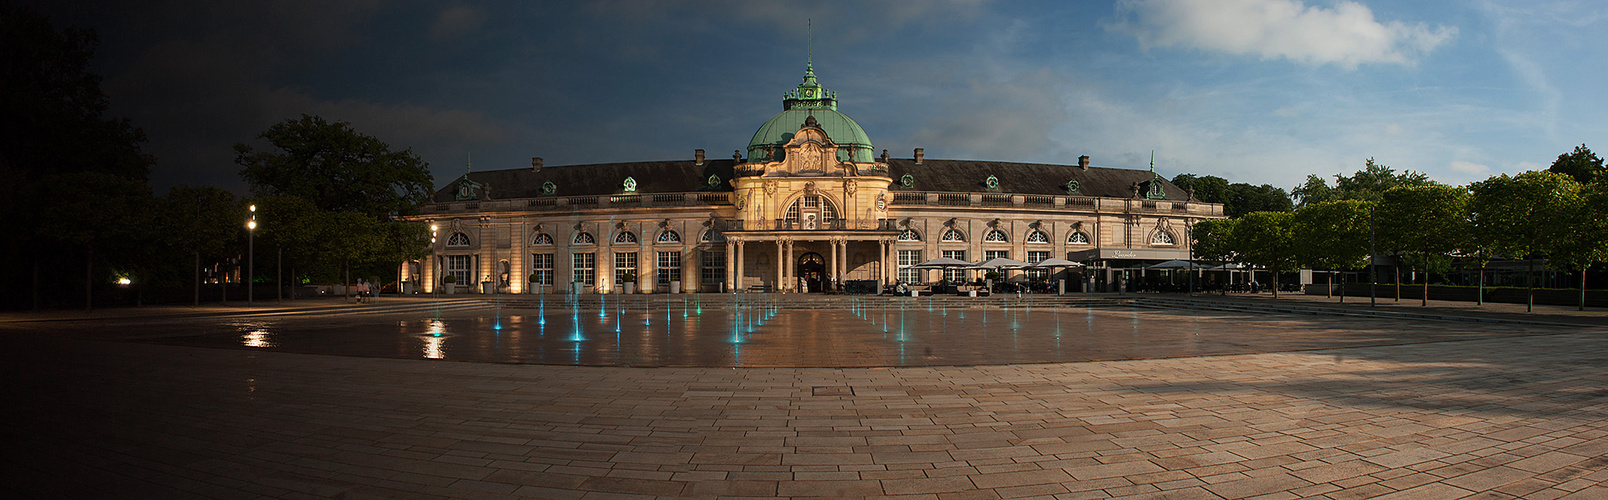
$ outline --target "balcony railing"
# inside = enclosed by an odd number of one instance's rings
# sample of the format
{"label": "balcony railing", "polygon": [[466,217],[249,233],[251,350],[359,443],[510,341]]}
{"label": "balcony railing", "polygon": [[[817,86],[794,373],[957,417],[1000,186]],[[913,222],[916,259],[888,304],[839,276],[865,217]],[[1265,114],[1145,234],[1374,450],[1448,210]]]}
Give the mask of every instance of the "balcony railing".
{"label": "balcony railing", "polygon": [[516,210],[535,211],[563,211],[579,209],[594,209],[612,207],[686,207],[730,205],[730,192],[692,192],[685,193],[630,194],[597,196],[542,197],[504,200],[485,200],[428,204],[420,208],[422,213],[448,213],[474,211],[512,211]]}
{"label": "balcony railing", "polygon": [[1053,210],[1057,209],[1081,211],[1141,213],[1156,213],[1201,216],[1222,216],[1222,207],[1218,204],[1165,200],[1148,200],[1121,198],[1105,198],[1084,196],[1038,195],[1015,195],[1000,193],[928,192],[902,191],[894,193],[891,205],[899,207],[922,206],[970,207],[987,208],[1016,207]]}
{"label": "balcony railing", "polygon": [[896,219],[861,219],[857,220],[843,219],[836,219],[816,222],[812,225],[800,220],[773,219],[751,221],[741,220],[732,220],[722,221],[720,226],[723,231],[897,231]]}

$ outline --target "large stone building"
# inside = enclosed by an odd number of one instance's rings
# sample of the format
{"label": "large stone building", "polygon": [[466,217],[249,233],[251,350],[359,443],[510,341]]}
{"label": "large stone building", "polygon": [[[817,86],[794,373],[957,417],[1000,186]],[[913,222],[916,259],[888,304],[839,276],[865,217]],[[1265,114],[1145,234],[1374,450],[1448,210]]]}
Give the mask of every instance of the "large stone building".
{"label": "large stone building", "polygon": [[[801,85],[784,96],[782,111],[763,123],[743,150],[726,159],[707,159],[699,148],[690,160],[551,166],[534,157],[529,168],[466,173],[441,190],[415,219],[431,224],[435,231],[432,260],[405,264],[404,280],[432,292],[450,275],[459,289],[540,292],[616,293],[630,285],[636,293],[751,290],[814,292],[850,284],[859,286],[960,279],[964,270],[914,270],[911,265],[941,256],[976,262],[1000,256],[1032,263],[1058,256],[1090,267],[1055,276],[1069,278],[1072,288],[1116,286],[1140,265],[1189,256],[1189,228],[1196,219],[1222,217],[1222,205],[1199,202],[1152,171],[1090,166],[1086,155],[1072,165],[929,159],[917,147],[910,158],[890,158],[886,149],[877,155],[867,134],[854,120],[837,110],[835,94],[819,85],[808,67]],[[1039,278],[1046,271],[1018,271],[1012,279]]]}

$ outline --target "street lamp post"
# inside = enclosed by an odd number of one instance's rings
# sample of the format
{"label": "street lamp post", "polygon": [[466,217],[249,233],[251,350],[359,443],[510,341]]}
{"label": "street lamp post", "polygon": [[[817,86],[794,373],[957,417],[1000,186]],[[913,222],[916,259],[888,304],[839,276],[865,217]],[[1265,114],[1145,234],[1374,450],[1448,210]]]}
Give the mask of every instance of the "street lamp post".
{"label": "street lamp post", "polygon": [[[432,266],[433,274],[432,279],[436,281],[431,284],[436,299],[439,300],[439,295],[441,279],[439,267],[437,265],[435,255],[428,256],[432,261]],[[433,252],[437,239],[438,226],[434,224],[430,225],[432,250]]]}
{"label": "street lamp post", "polygon": [[250,218],[247,223],[248,233],[248,278],[247,282],[248,300],[248,304],[254,304],[254,293],[253,289],[254,277],[254,231],[257,226],[256,217],[256,207],[254,204],[249,206]]}

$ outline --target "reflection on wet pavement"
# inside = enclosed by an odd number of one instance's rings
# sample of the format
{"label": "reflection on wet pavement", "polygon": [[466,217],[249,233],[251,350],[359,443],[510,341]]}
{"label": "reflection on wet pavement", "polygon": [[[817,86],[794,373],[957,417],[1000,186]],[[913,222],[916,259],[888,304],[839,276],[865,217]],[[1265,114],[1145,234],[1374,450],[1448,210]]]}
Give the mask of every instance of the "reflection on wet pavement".
{"label": "reflection on wet pavement", "polygon": [[583,309],[545,306],[537,310],[503,309],[454,313],[439,317],[370,315],[315,319],[288,317],[222,325],[231,331],[152,339],[159,343],[359,356],[487,362],[609,366],[812,367],[972,365],[1181,357],[1429,342],[1555,332],[1540,326],[1502,326],[1499,332],[1487,325],[1350,317],[1195,311],[1169,311],[1122,306],[937,308],[916,300],[854,300],[844,309],[803,310],[783,309],[773,300],[752,300],[731,308],[628,308],[617,304]]}

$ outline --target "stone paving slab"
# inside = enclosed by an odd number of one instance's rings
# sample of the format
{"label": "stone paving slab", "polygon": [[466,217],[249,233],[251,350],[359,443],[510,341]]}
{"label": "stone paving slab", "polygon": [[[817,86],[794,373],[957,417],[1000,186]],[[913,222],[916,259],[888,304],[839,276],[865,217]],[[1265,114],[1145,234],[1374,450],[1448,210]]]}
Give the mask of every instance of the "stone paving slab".
{"label": "stone paving slab", "polygon": [[294,498],[646,498],[650,497],[1147,498],[1604,498],[1608,485],[1608,336],[1597,329],[1555,334],[1301,352],[1083,363],[899,368],[624,368],[488,364],[316,355],[13,335],[1,357],[8,424],[0,431],[13,492],[24,497]]}

